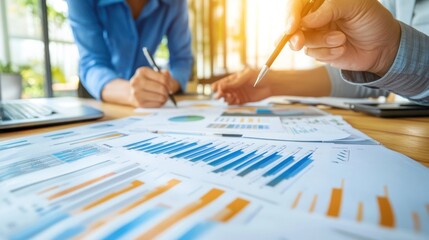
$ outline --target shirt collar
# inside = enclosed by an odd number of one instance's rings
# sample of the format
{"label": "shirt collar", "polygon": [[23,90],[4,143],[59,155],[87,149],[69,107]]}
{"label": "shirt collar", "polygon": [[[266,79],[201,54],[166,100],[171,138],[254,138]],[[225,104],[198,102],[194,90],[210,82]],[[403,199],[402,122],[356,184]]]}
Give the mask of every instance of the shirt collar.
{"label": "shirt collar", "polygon": [[[98,6],[104,6],[117,3],[125,2],[125,0],[99,0],[98,2]],[[167,3],[165,4],[170,4],[175,0],[155,0],[157,2],[161,1],[162,2]],[[148,2],[149,5],[151,1],[152,3],[154,0],[149,0],[149,4]]]}

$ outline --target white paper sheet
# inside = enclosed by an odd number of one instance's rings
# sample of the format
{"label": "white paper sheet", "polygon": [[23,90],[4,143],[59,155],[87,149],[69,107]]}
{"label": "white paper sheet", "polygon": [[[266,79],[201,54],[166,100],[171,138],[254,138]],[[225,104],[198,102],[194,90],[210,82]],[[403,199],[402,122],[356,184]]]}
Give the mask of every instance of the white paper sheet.
{"label": "white paper sheet", "polygon": [[297,141],[331,141],[349,138],[351,135],[346,131],[333,125],[325,125],[308,124],[302,121],[298,124],[293,124],[286,125],[281,123],[281,119],[285,117],[304,116],[309,117],[314,115],[318,116],[327,114],[315,108],[266,108],[245,106],[243,107],[221,108],[216,107],[204,108],[151,109],[139,110],[139,113],[144,114],[143,119],[144,125],[148,130],[174,133],[216,134],[214,135],[231,134],[240,135],[244,137],[262,139]]}
{"label": "white paper sheet", "polygon": [[350,109],[350,104],[362,103],[381,103],[385,101],[385,98],[374,99],[362,98],[348,98],[326,97],[310,97],[288,96],[279,96],[270,98],[270,103],[275,104],[284,104],[299,103],[311,105],[324,105],[331,106],[336,108],[345,109]]}
{"label": "white paper sheet", "polygon": [[[34,143],[33,148],[46,145],[51,147],[29,152],[23,150],[18,158],[0,160],[0,238],[25,239],[32,237],[39,239],[67,239],[81,237],[96,239],[149,237],[194,239],[199,238],[217,239],[230,237],[269,238],[308,238],[341,239],[348,238],[405,239],[427,239],[429,235],[429,193],[424,183],[429,181],[429,169],[408,158],[378,145],[355,145],[324,143],[302,143],[233,138],[155,134],[141,131],[144,120],[127,120],[107,122],[111,126],[104,131],[82,133],[94,126],[72,130],[82,134],[66,139],[49,139],[42,145]],[[29,143],[42,136],[25,138]]]}

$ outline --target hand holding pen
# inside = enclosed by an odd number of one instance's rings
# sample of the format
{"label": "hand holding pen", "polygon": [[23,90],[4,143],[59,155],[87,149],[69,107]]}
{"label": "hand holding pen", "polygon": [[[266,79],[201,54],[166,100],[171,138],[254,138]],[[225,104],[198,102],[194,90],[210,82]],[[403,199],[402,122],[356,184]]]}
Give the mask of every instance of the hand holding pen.
{"label": "hand holding pen", "polygon": [[[161,71],[161,70],[158,66],[146,47],[143,47],[142,50],[144,55],[146,59],[149,63],[154,71],[158,72],[159,74]],[[170,99],[173,103],[175,107],[177,107],[177,103],[174,97],[171,92],[168,92],[168,95]]]}
{"label": "hand holding pen", "polygon": [[[269,70],[271,66],[282,50],[286,44],[286,43],[290,41],[298,27],[295,24],[301,22],[296,20],[292,15],[288,22],[287,33],[283,36],[279,43],[261,70],[254,84],[255,88],[261,80],[262,80]],[[312,11],[316,10],[323,4],[324,0],[306,0],[306,4],[302,8],[300,17],[303,18]],[[295,9],[299,9],[299,5],[303,2],[299,0],[297,1],[289,1],[291,11],[295,11]]]}
{"label": "hand holding pen", "polygon": [[[172,92],[177,91],[180,87],[179,83],[174,79],[170,75],[168,71],[158,72],[159,68],[149,67],[139,67],[136,71],[130,80],[129,86],[130,92],[130,97],[129,102],[133,105],[137,107],[150,108],[158,108],[163,106],[169,98]],[[121,91],[121,89],[116,89],[117,92]]]}
{"label": "hand holding pen", "polygon": [[125,87],[130,89],[130,93],[128,102],[136,107],[149,108],[158,108],[163,106],[168,100],[171,93],[179,90],[180,86],[177,80],[171,77],[168,71],[164,71],[160,72],[156,70],[152,67],[139,67],[131,78],[128,86],[124,86],[123,90],[120,87],[114,91],[119,92],[125,90]]}

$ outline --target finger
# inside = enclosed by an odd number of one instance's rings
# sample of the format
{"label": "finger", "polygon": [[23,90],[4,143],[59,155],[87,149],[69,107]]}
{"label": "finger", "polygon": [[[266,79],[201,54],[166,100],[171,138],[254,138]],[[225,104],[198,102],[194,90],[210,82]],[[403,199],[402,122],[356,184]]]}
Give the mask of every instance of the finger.
{"label": "finger", "polygon": [[168,90],[165,88],[166,87],[158,82],[150,80],[142,80],[139,85],[136,89],[136,90],[140,90],[145,92],[149,92],[163,96],[167,96],[168,94]]}
{"label": "finger", "polygon": [[295,1],[286,1],[286,24],[285,33],[288,34],[292,34],[297,31],[300,27],[301,23],[301,12],[304,6],[306,0],[299,0]]}
{"label": "finger", "polygon": [[165,76],[166,76],[167,79],[171,78],[171,74],[170,71],[166,70],[162,70],[161,73]]}
{"label": "finger", "polygon": [[156,93],[163,95],[168,95],[168,91],[163,84],[162,84],[157,81],[151,80],[152,79],[147,79],[145,75],[141,73],[146,70],[138,70],[139,72],[136,71],[136,73],[131,80],[131,88],[137,91],[148,91]]}
{"label": "finger", "polygon": [[236,77],[236,73],[225,78],[220,80],[213,85],[213,91],[218,92],[226,92],[233,91],[233,87],[232,89],[231,84],[235,79]]}
{"label": "finger", "polygon": [[345,51],[345,47],[343,46],[339,46],[341,47],[331,48],[315,48],[317,49],[307,48],[306,50],[306,54],[311,57],[315,58],[316,60],[324,62],[334,60],[339,58],[343,55]]}
{"label": "finger", "polygon": [[213,92],[217,92],[219,89],[219,85],[222,80],[223,79],[219,80],[211,84],[211,89],[212,87]]}
{"label": "finger", "polygon": [[146,108],[158,108],[162,107],[165,103],[153,102],[140,102],[139,105],[139,107]]}
{"label": "finger", "polygon": [[161,72],[165,77],[167,79],[167,83],[168,89],[169,94],[173,94],[173,90],[171,89],[174,89],[174,81],[177,81],[173,79],[171,74],[170,71],[166,70],[162,70]]}
{"label": "finger", "polygon": [[213,95],[213,99],[216,99],[217,100],[222,98],[223,97],[221,93],[217,92],[214,91]]}
{"label": "finger", "polygon": [[346,37],[345,34],[339,31],[306,31],[304,32],[305,38],[305,46],[309,48],[329,48],[338,47],[344,45],[346,41]]}
{"label": "finger", "polygon": [[225,97],[227,93],[222,91],[217,91],[216,93],[215,91],[214,98],[217,99],[225,98]]}
{"label": "finger", "polygon": [[224,100],[229,104],[233,104],[234,98],[234,94],[228,93],[224,95]]}
{"label": "finger", "polygon": [[234,79],[236,74],[232,74],[217,81],[211,85],[213,91],[216,92],[221,91],[223,90],[223,86],[227,87],[229,81],[231,81],[231,79]]}
{"label": "finger", "polygon": [[304,33],[300,30],[298,30],[292,37],[290,40],[289,45],[292,50],[297,51],[301,50],[304,46],[305,42],[305,38]]}
{"label": "finger", "polygon": [[168,97],[168,95],[163,95],[149,91],[139,90],[140,91],[136,91],[133,93],[134,97],[140,101],[151,101],[163,103],[167,101]]}
{"label": "finger", "polygon": [[252,86],[256,79],[257,75],[254,74],[254,70],[247,68],[242,71],[234,75],[232,75],[221,84],[220,87],[224,90],[234,90],[243,87],[246,83],[250,83]]}
{"label": "finger", "polygon": [[153,69],[146,67],[141,67],[136,70],[136,72],[135,76],[146,79],[154,81],[164,85],[164,87],[168,89],[168,80],[166,76],[163,73],[154,71]]}
{"label": "finger", "polygon": [[357,1],[355,1],[325,0],[319,8],[306,16],[302,20],[302,26],[306,28],[320,28],[340,19],[347,18],[353,15],[356,11],[356,5],[361,3]]}

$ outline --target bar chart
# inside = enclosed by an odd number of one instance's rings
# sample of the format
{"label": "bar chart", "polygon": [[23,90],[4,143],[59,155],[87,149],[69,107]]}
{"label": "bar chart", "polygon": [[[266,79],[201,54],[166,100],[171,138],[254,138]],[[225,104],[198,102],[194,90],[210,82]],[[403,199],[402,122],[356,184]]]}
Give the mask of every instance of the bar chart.
{"label": "bar chart", "polygon": [[249,116],[250,117],[242,116],[238,117],[230,116],[222,116],[215,119],[214,118],[214,122],[207,125],[207,128],[212,129],[235,130],[243,129],[248,130],[273,130],[272,128],[276,126],[280,123],[278,118],[263,117]]}
{"label": "bar chart", "polygon": [[128,135],[123,133],[114,131],[115,132],[108,132],[100,134],[96,134],[91,136],[85,136],[79,137],[75,139],[67,141],[61,142],[56,143],[55,145],[63,145],[61,144],[75,145],[89,143],[94,143],[96,142],[109,140],[124,137],[125,137]]}
{"label": "bar chart", "polygon": [[14,239],[27,239],[45,230],[53,225],[57,224],[72,218],[79,214],[89,212],[94,209],[130,193],[138,191],[146,184],[137,178],[145,172],[135,164],[121,166],[117,166],[113,164],[106,164],[94,168],[86,175],[79,175],[63,176],[55,181],[55,184],[43,184],[30,186],[29,189],[16,189],[14,192],[20,196],[31,196],[35,199],[38,199],[37,204],[34,204],[27,210],[36,212],[40,219],[34,222],[29,226],[22,226],[13,223],[13,218],[4,221],[10,221],[8,225],[15,226],[15,229],[10,229],[11,232],[15,232]]}
{"label": "bar chart", "polygon": [[247,199],[237,198],[231,202],[223,209],[218,212],[210,218],[199,223],[189,229],[186,233],[182,235],[179,239],[184,240],[197,239],[203,235],[207,231],[214,228],[219,225],[227,223],[247,207],[250,203]]}
{"label": "bar chart", "polygon": [[0,145],[0,151],[11,149],[18,148],[25,146],[27,146],[31,144],[26,140],[20,140],[18,141],[14,141],[1,144]]}
{"label": "bar chart", "polygon": [[[366,198],[356,199],[352,199],[345,193],[348,184],[343,180],[338,186],[333,187],[329,193],[311,193],[304,191],[297,192],[290,205],[290,209],[297,209],[308,212],[310,214],[319,214],[334,219],[352,221],[358,223],[366,223],[375,224],[382,228],[391,229],[404,228],[417,233],[421,233],[422,229],[422,218],[427,216],[426,211],[411,211],[407,214],[397,214],[401,210],[396,210],[389,192],[388,186],[385,186],[381,189],[380,194],[375,194]],[[419,209],[425,209],[424,205]]]}
{"label": "bar chart", "polygon": [[147,153],[159,156],[162,155],[166,159],[177,160],[190,165],[195,164],[206,167],[211,173],[221,176],[225,175],[242,178],[248,177],[254,179],[257,175],[265,186],[270,188],[274,188],[308,170],[313,162],[313,155],[318,148],[305,149],[301,147],[290,147],[286,144],[249,144],[249,142],[217,140],[209,140],[203,141],[191,138],[185,138],[179,139],[175,138],[155,137],[145,139],[122,146],[127,150]]}
{"label": "bar chart", "polygon": [[[45,199],[53,206],[60,202],[66,206],[60,210],[42,214],[39,220],[16,231],[11,239],[26,239],[34,237],[54,239],[82,239],[89,238],[106,239],[131,238],[142,239],[155,238],[164,234],[177,235],[176,231],[169,231],[178,226],[189,226],[180,231],[183,239],[195,239],[202,236],[208,231],[229,223],[249,208],[252,202],[245,198],[229,193],[225,190],[189,181],[162,175],[155,183],[149,183],[153,176],[146,177],[138,168],[129,167],[97,177],[92,176],[81,181],[76,180],[64,185],[68,186],[61,189],[44,188],[36,193]],[[174,202],[169,201],[172,197],[181,200]],[[252,210],[245,213],[253,215]]]}
{"label": "bar chart", "polygon": [[18,161],[1,166],[0,167],[0,182],[16,177],[57,166],[64,164],[78,161],[90,156],[104,153],[108,151],[108,149],[95,145],[86,145],[77,147],[66,149],[65,150],[46,155],[41,156]]}

